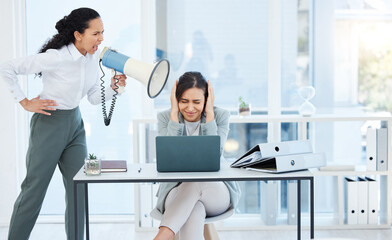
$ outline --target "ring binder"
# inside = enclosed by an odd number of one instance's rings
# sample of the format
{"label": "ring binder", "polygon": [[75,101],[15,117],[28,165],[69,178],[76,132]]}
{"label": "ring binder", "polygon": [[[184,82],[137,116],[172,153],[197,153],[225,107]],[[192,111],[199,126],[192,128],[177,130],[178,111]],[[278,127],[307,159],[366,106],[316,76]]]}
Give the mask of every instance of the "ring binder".
{"label": "ring binder", "polygon": [[346,191],[344,192],[346,193],[345,200],[346,198],[345,205],[345,212],[347,224],[351,225],[352,224],[357,224],[358,222],[358,185],[356,180],[348,177],[346,177],[345,180]]}
{"label": "ring binder", "polygon": [[300,140],[298,141],[292,141],[273,143],[258,144],[233,163],[232,162],[231,167],[243,167],[249,170],[253,170],[274,173],[303,170],[308,168],[325,166],[326,162],[325,153],[313,153],[311,144],[309,140]]}
{"label": "ring binder", "polygon": [[366,178],[368,185],[368,221],[367,219],[368,224],[378,224],[378,220],[379,212],[378,213],[379,207],[378,198],[379,186],[379,182],[374,179],[367,177]]}

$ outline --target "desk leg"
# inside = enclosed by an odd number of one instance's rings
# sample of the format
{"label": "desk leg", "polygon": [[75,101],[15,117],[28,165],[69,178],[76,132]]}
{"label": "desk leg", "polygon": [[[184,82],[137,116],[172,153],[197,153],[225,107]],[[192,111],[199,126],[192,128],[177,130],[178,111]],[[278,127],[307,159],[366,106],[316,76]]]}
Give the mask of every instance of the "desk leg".
{"label": "desk leg", "polygon": [[78,240],[79,231],[78,226],[78,213],[77,215],[78,211],[77,198],[78,197],[77,194],[77,184],[74,180],[73,184],[74,186],[74,216],[75,222],[74,220],[75,226],[74,225],[75,229],[75,240]]}
{"label": "desk leg", "polygon": [[85,210],[86,226],[86,240],[87,240],[91,239],[89,237],[89,212],[88,208],[89,210],[88,203],[88,184],[86,183],[84,184],[85,190]]}
{"label": "desk leg", "polygon": [[313,176],[310,180],[310,225],[311,223],[310,228],[311,228],[310,231],[311,236],[309,237],[312,239],[314,239],[314,180]]}
{"label": "desk leg", "polygon": [[297,239],[300,240],[301,238],[301,180],[297,180]]}

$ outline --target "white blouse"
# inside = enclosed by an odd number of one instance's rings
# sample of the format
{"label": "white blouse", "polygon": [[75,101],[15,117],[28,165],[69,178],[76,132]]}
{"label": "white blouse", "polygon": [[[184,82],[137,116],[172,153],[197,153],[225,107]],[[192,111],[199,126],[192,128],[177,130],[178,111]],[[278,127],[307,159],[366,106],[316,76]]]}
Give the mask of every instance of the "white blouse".
{"label": "white blouse", "polygon": [[[42,76],[43,88],[41,93],[39,94],[41,99],[47,99],[54,100],[58,103],[57,109],[72,109],[78,106],[82,98],[87,95],[90,103],[95,104],[101,103],[101,93],[100,88],[99,51],[92,55],[88,53],[84,56],[76,48],[72,42],[69,46],[65,46],[60,49],[48,49],[45,53],[41,53],[21,58],[17,58],[0,65],[0,75],[5,81],[16,102],[19,102],[26,97],[18,82],[17,75],[24,75],[42,72]],[[109,87],[105,88],[106,100],[111,99],[115,91]]]}

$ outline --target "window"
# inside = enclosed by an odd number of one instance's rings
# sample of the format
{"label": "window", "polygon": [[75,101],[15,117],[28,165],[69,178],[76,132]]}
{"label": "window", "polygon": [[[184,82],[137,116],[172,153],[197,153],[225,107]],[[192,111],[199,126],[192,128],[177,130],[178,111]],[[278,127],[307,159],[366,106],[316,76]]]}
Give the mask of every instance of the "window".
{"label": "window", "polygon": [[[334,18],[335,16],[334,27],[335,59],[334,64],[335,72],[334,76],[335,92],[334,101],[336,106],[349,108],[353,111],[359,112],[368,111],[391,111],[392,107],[389,95],[391,87],[389,83],[392,73],[389,66],[392,62],[392,36],[389,30],[392,25],[392,5],[387,1],[373,1],[369,0],[357,1],[335,0]],[[341,150],[336,154],[348,159],[352,158],[361,159],[356,161],[357,164],[365,164],[366,129],[369,127],[381,127],[382,123],[369,121],[362,123],[353,125],[341,126],[346,132],[351,131],[351,136],[355,136],[356,141],[360,141],[363,148],[350,151],[350,156],[344,156],[344,150],[339,147],[340,141],[336,142],[336,148]],[[354,144],[351,146],[358,146],[358,144]]]}
{"label": "window", "polygon": [[[275,94],[280,100],[283,115],[295,113],[302,102],[297,93],[299,87],[312,84],[318,92],[318,111],[323,106],[333,107],[336,114],[349,112],[344,107],[355,113],[363,111],[362,106],[374,109],[390,108],[387,96],[390,73],[389,66],[392,39],[387,30],[391,24],[391,8],[386,1],[361,1],[335,0],[333,7],[329,2],[306,0],[284,0],[278,5],[281,25],[277,26],[269,24],[270,6],[276,2],[272,0],[251,1],[161,0],[155,2],[155,49],[157,58],[166,58],[170,61],[171,67],[168,84],[153,103],[157,111],[170,107],[169,95],[175,80],[186,71],[200,71],[212,84],[215,90],[216,105],[230,110],[237,115],[238,97],[242,96],[251,103],[253,114],[267,114],[268,95]],[[130,80],[126,91],[117,102],[112,123],[109,127],[104,127],[100,106],[92,106],[85,101],[81,103],[87,133],[89,150],[107,158],[132,159],[132,118],[143,117],[141,97],[145,90]],[[141,0],[126,1],[114,0],[110,5],[105,1],[84,1],[85,5],[94,7],[101,15],[105,25],[105,45],[116,48],[123,53],[136,58],[142,57],[141,48],[146,45],[141,40]],[[315,140],[315,151],[326,151],[328,161],[341,161],[352,164],[364,164],[363,127],[373,123],[309,123],[311,138]],[[42,9],[26,1],[28,48],[29,54],[37,52],[48,36],[53,36],[55,22],[75,8],[79,7],[77,0],[61,4],[42,0],[43,5],[52,11],[45,11],[46,21],[42,21]],[[90,206],[93,214],[128,214],[134,212],[132,185],[121,184],[113,186],[100,185],[99,189],[91,188],[91,197],[98,200]],[[228,158],[236,158],[256,143],[267,142],[268,124],[232,124],[224,155]],[[333,36],[325,36],[327,45],[319,44],[317,49],[324,48],[334,57],[328,62],[334,69],[331,79],[327,72],[323,72],[325,62],[319,61],[318,70],[328,77],[324,79],[313,78],[315,63],[313,52],[314,41],[321,36],[313,36],[313,29],[325,29],[321,26],[313,26],[314,14],[327,5],[331,7],[331,17],[322,24],[333,24]],[[270,48],[269,35],[272,27],[280,32],[280,88],[277,93],[268,92],[271,82],[268,78],[269,68],[268,55]],[[242,183],[243,195],[238,212],[252,214],[260,212],[259,182]],[[46,214],[62,214],[64,204],[55,204],[63,201],[61,177],[56,176],[51,185],[42,212]],[[328,196],[316,189],[316,194],[321,200],[316,202],[316,212],[333,212],[334,195]],[[295,124],[283,123],[280,128],[280,137],[282,141],[297,139]],[[29,97],[35,97],[41,89],[39,78],[30,77],[28,83]],[[286,184],[281,183],[282,213],[286,207]],[[334,189],[334,179],[322,179],[323,189]],[[148,163],[154,158],[154,148],[147,146]],[[104,201],[121,202],[101,209]],[[329,41],[334,42],[335,53],[329,47]],[[114,191],[114,199],[108,194],[101,193]],[[380,97],[374,97],[376,91],[381,91]],[[35,36],[38,30],[43,37]],[[149,138],[154,136],[151,130]],[[388,9],[382,12],[377,9]],[[377,3],[384,4],[381,8]]]}
{"label": "window", "polygon": [[378,111],[392,111],[392,104],[388,96],[391,89],[389,82],[392,72],[390,69],[392,48],[392,36],[389,30],[392,25],[392,5],[387,1],[372,1],[368,0],[360,1],[352,1],[336,0],[335,15],[335,82],[336,88],[335,103],[341,106],[356,106],[360,105],[365,107],[369,110]]}
{"label": "window", "polygon": [[216,105],[231,109],[237,108],[239,96],[244,96],[248,102],[252,103],[253,108],[265,108],[267,104],[267,59],[268,1],[212,1],[173,0],[169,1],[157,1],[156,15],[157,29],[157,55],[168,58],[171,64],[170,78],[164,92],[155,100],[155,107],[161,108],[169,105],[169,96],[171,88],[176,80],[186,71],[200,71],[212,84],[215,89],[215,99]]}

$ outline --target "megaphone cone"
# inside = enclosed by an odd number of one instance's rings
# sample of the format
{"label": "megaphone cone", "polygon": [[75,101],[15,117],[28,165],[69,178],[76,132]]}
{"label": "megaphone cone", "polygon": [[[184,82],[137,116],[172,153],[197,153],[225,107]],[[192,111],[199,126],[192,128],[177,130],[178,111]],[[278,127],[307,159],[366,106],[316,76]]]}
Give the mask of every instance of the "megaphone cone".
{"label": "megaphone cone", "polygon": [[165,59],[161,60],[158,62],[153,64],[147,63],[133,59],[125,55],[119,53],[107,47],[105,47],[101,53],[100,58],[104,66],[115,70],[133,78],[142,83],[147,87],[147,93],[150,98],[154,98],[160,94],[166,84],[170,69],[170,63]]}

